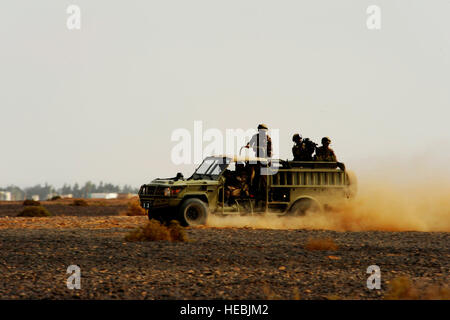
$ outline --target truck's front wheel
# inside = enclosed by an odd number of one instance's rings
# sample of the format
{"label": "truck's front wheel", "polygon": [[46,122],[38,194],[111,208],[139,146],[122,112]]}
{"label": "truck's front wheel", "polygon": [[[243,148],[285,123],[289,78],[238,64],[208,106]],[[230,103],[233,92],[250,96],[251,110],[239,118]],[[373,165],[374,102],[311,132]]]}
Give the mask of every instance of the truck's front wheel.
{"label": "truck's front wheel", "polygon": [[195,198],[191,198],[184,201],[181,205],[179,211],[179,219],[182,224],[186,226],[191,226],[202,225],[206,224],[208,214],[208,210],[207,206],[204,202],[199,199]]}

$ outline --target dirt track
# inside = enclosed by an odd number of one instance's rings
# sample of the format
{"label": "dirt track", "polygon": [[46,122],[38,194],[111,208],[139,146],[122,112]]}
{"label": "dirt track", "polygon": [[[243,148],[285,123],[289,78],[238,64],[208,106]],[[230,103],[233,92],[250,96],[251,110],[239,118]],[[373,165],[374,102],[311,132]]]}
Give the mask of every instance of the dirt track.
{"label": "dirt track", "polygon": [[[302,230],[271,230],[240,228],[195,228],[187,230],[191,242],[185,243],[153,242],[129,243],[122,240],[129,229],[146,221],[146,217],[103,217],[4,218],[0,218],[0,274],[0,299],[32,298],[66,299],[251,299],[284,298],[319,299],[336,297],[347,299],[362,299],[383,298],[390,279],[403,275],[426,284],[449,285],[450,257],[450,233],[393,232],[345,232]],[[309,238],[330,237],[339,245],[338,251],[308,251],[303,247]],[[381,267],[382,289],[369,291],[366,287],[367,267],[374,264]],[[66,269],[71,263],[81,267],[81,290],[69,290],[66,286]]]}

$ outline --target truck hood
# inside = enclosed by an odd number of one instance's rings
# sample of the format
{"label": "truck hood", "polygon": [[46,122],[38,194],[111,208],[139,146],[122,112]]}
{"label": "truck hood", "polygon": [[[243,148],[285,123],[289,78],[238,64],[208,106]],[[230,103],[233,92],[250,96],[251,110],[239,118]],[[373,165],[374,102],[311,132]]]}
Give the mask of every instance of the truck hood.
{"label": "truck hood", "polygon": [[165,179],[154,179],[154,180],[147,184],[145,185],[149,186],[170,187],[179,186],[200,185],[218,185],[220,181],[212,180],[185,180]]}

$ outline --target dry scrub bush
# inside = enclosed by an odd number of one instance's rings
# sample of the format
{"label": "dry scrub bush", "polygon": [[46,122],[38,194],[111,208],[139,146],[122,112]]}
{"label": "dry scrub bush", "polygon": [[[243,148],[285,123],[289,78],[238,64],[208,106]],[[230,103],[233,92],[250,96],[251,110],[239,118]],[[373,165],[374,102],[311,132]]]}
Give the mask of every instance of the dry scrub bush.
{"label": "dry scrub bush", "polygon": [[38,201],[33,200],[29,199],[25,200],[24,199],[23,205],[26,206],[40,206],[40,202]]}
{"label": "dry scrub bush", "polygon": [[282,297],[273,291],[271,287],[270,287],[266,282],[262,288],[263,293],[265,297],[264,299],[267,300],[282,300]]}
{"label": "dry scrub bush", "polygon": [[170,233],[171,241],[185,242],[188,241],[188,240],[184,227],[182,227],[178,221],[176,221],[172,220],[169,224],[168,228]]}
{"label": "dry scrub bush", "polygon": [[329,238],[320,238],[314,239],[310,238],[306,244],[305,249],[310,251],[317,250],[326,251],[328,250],[333,251],[338,250],[338,246],[334,241],[333,239]]}
{"label": "dry scrub bush", "polygon": [[72,204],[74,206],[87,206],[89,205],[87,201],[83,199],[75,199]]}
{"label": "dry scrub bush", "polygon": [[156,220],[151,220],[145,225],[137,228],[126,235],[125,238],[126,241],[159,241],[164,240],[176,242],[184,242],[188,241],[187,234],[186,236],[185,230],[179,223],[175,221],[171,221],[169,225],[167,226],[163,224]]}
{"label": "dry scrub bush", "polygon": [[121,212],[121,215],[132,216],[145,216],[146,214],[146,210],[141,207],[138,199],[134,199],[128,203],[128,207],[126,211]]}
{"label": "dry scrub bush", "polygon": [[405,277],[400,277],[393,279],[390,283],[388,291],[384,299],[391,300],[450,300],[450,290],[448,287],[430,286],[414,286],[412,282],[409,278]]}
{"label": "dry scrub bush", "polygon": [[51,216],[50,212],[45,208],[41,206],[27,206],[16,216],[19,217],[44,217]]}

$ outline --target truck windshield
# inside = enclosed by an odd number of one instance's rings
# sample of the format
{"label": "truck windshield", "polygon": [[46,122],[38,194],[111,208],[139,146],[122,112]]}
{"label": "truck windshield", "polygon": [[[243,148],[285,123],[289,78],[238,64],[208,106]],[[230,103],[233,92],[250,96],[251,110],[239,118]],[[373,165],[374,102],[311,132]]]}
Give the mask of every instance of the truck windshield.
{"label": "truck windshield", "polygon": [[230,158],[206,158],[193,174],[192,179],[201,179],[207,177],[211,179],[215,179],[226,169],[230,162]]}

